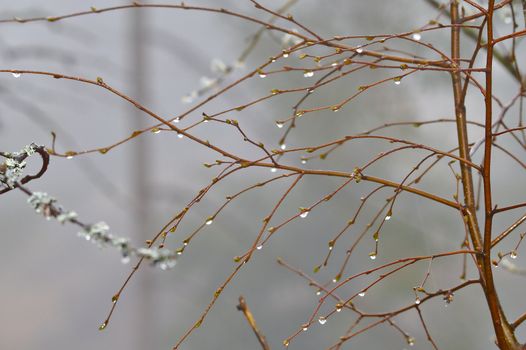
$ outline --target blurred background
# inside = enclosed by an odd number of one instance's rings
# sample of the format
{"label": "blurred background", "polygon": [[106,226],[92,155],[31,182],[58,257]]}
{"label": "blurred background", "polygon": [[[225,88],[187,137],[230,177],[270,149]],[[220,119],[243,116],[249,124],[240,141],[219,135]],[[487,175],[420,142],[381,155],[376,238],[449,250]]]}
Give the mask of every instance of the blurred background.
{"label": "blurred background", "polygon": [[[290,179],[252,191],[233,202],[191,242],[173,270],[164,271],[144,265],[126,289],[105,332],[97,331],[111,306],[111,299],[133,266],[120,264],[119,253],[78,239],[75,226],[49,221],[34,213],[23,194],[16,191],[0,196],[0,349],[169,349],[200,316],[216,289],[234,268],[233,258],[249,249],[268,213],[290,183]],[[191,95],[218,76],[218,61],[235,68],[222,84],[230,84],[291,44],[280,33],[264,34],[243,65],[235,63],[260,26],[237,18],[209,13],[164,9],[130,9],[52,22],[0,24],[0,60],[2,69],[24,69],[49,71],[105,81],[167,119],[174,118],[207,96]],[[85,223],[106,221],[114,233],[130,238],[138,246],[151,237],[217,175],[217,168],[205,169],[202,164],[215,162],[219,155],[189,140],[166,131],[141,135],[105,154],[91,153],[67,159],[53,156],[46,176],[27,185],[31,190],[48,192],[67,209],[76,211]],[[332,200],[314,209],[306,219],[292,221],[275,235],[228,286],[202,326],[182,345],[181,349],[259,349],[259,344],[241,313],[236,308],[238,295],[244,295],[272,349],[282,348],[282,341],[306,322],[319,299],[313,286],[275,263],[278,257],[310,274],[328,253],[327,242],[346,225],[373,184],[349,185]],[[41,76],[0,76],[0,151],[16,151],[33,142],[51,146],[51,130],[57,134],[57,152],[108,147],[140,129],[154,125],[155,121],[126,102],[98,87]],[[287,140],[287,148],[317,145],[392,121],[421,121],[454,116],[450,78],[446,73],[428,72],[410,75],[398,86],[390,83],[368,91],[336,113],[318,112],[301,118]],[[431,254],[459,248],[464,236],[462,221],[456,212],[407,193],[397,199],[391,220],[383,227],[378,260],[367,258],[374,245],[371,232],[360,245],[345,274],[349,275],[407,255]],[[299,0],[287,12],[322,36],[402,32],[416,30],[438,14],[426,1]],[[441,349],[493,349],[492,326],[480,288],[468,287],[446,308],[440,297],[422,306],[429,329]],[[187,116],[179,125],[187,126],[202,119],[202,112],[210,114],[247,103],[274,90],[314,84],[299,71],[252,78]],[[276,149],[284,130],[276,127],[275,121],[288,118],[301,93],[279,96],[223,117],[237,119],[250,137]],[[217,185],[187,216],[176,232],[167,239],[167,246],[173,249],[222,204],[227,196],[272,175],[267,169],[248,169]],[[367,311],[389,311],[415,302],[412,289],[424,278],[429,265],[422,262],[373,288],[355,303]],[[301,164],[300,153],[282,158],[283,163],[311,168],[350,171],[391,146],[382,142],[357,141],[326,157]],[[125,4],[129,2],[93,0],[89,4],[62,0],[20,0],[0,5],[0,18],[51,16]],[[306,177],[294,190],[271,223],[275,225],[330,193],[343,183],[340,178]],[[503,206],[523,201],[524,172],[500,152],[494,162],[494,201]],[[352,312],[340,312],[321,327],[317,322],[289,345],[295,349],[323,349],[335,343],[354,320]],[[367,69],[311,94],[306,107],[333,104],[354,93],[358,87],[392,75],[389,71]],[[419,127],[399,127],[379,132],[448,150],[456,146],[456,128],[452,123]],[[218,123],[204,123],[192,130],[195,135],[251,160],[262,156],[261,150],[246,144],[234,129]],[[336,244],[330,265],[315,276],[322,282],[330,282],[344,259],[345,251],[393,191],[385,189],[368,203],[361,221]],[[495,274],[504,307],[514,319],[526,309],[524,278],[496,268]],[[381,326],[344,345],[344,349],[404,349],[410,346],[392,327]],[[373,166],[367,173],[399,182],[416,163],[423,152],[405,151]],[[450,288],[460,282],[461,257],[434,261],[426,286],[431,290]],[[445,162],[417,186],[450,199],[455,190],[455,180]],[[414,311],[393,319],[416,340],[414,349],[431,349]],[[254,8],[249,1],[211,0],[187,4],[223,7],[265,20],[270,16]],[[499,65],[495,72],[498,96],[509,102],[518,85]],[[473,90],[468,97],[468,117],[475,121],[483,120],[482,97]],[[448,52],[449,31],[422,34],[422,39]],[[495,233],[506,228],[520,213],[501,215],[495,224]],[[414,44],[396,43],[400,47],[429,58],[429,53]],[[343,294],[351,295],[367,285],[367,278],[352,283]],[[286,65],[315,66],[292,55]],[[519,232],[503,244],[502,252],[514,247]],[[480,128],[469,128],[473,142],[482,136]],[[263,2],[275,10],[286,0]],[[464,38],[465,53],[470,53],[474,43]],[[503,141],[510,150],[520,150],[514,142]],[[515,265],[524,266],[525,261],[520,251]],[[498,26],[508,25],[505,15],[498,18]],[[516,120],[518,111],[512,108],[510,119]],[[321,311],[327,313],[335,306],[331,303]],[[279,24],[294,29],[290,22]],[[476,278],[472,268],[468,277]]]}

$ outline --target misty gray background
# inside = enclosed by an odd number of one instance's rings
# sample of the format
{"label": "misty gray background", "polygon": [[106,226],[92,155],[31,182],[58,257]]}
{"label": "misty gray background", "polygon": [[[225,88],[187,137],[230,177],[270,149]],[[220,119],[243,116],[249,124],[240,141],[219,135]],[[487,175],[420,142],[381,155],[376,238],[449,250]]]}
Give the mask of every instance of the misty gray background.
{"label": "misty gray background", "polygon": [[[102,250],[76,237],[77,227],[50,222],[33,213],[23,194],[16,191],[0,196],[0,349],[168,349],[195,322],[216,289],[233,268],[232,258],[249,248],[264,218],[285,188],[287,181],[253,191],[234,202],[192,242],[173,270],[161,271],[145,265],[128,286],[106,331],[97,331],[111,305],[111,299],[132,267],[120,263],[117,251]],[[0,24],[0,60],[2,69],[29,69],[59,72],[94,79],[100,75],[108,84],[133,97],[167,119],[189,108],[180,98],[198,87],[201,76],[214,77],[209,64],[215,57],[231,65],[239,57],[249,35],[260,29],[256,24],[217,14],[172,10],[123,10],[50,23]],[[206,169],[201,163],[215,161],[219,155],[169,132],[148,133],[103,155],[95,153],[70,159],[53,157],[45,177],[28,185],[31,190],[49,192],[67,209],[75,210],[84,222],[106,221],[115,233],[132,238],[137,245],[154,234],[216,174],[216,168]],[[296,220],[277,233],[227,288],[201,328],[194,333],[180,349],[259,349],[258,343],[240,312],[236,308],[238,295],[244,295],[273,350],[283,347],[281,342],[307,320],[317,301],[315,291],[303,280],[274,263],[278,256],[310,273],[327,253],[327,243],[347,222],[372,184],[353,185],[300,220]],[[25,75],[17,79],[8,74],[0,75],[0,151],[15,151],[32,142],[50,145],[50,131],[56,131],[58,150],[81,150],[107,146],[129,135],[134,129],[155,124],[152,119],[103,89],[69,81]],[[410,76],[398,87],[391,83],[366,93],[338,113],[314,113],[302,118],[288,140],[288,147],[316,145],[393,120],[421,120],[454,116],[449,75],[429,72]],[[412,195],[401,195],[395,206],[393,219],[384,226],[379,258],[372,263],[366,256],[374,248],[372,239],[367,237],[346,272],[350,274],[399,257],[458,249],[464,234],[459,216],[453,211]],[[300,0],[289,12],[323,36],[399,32],[418,28],[436,15],[423,1]],[[455,300],[447,309],[439,297],[423,306],[425,320],[441,349],[492,349],[492,325],[479,287],[470,287],[455,295]],[[231,115],[255,139],[276,148],[281,132],[273,121],[287,117],[297,97],[279,97]],[[174,248],[224,201],[224,197],[269,176],[268,169],[250,169],[220,184],[198,205],[194,207],[176,233],[168,238],[168,247]],[[394,309],[414,301],[412,287],[418,285],[428,267],[425,262],[372,289],[358,304],[364,310],[376,311]],[[262,96],[272,89],[306,84],[301,72],[261,79],[255,77],[187,117],[184,126],[201,119],[201,112],[213,113]],[[21,0],[1,3],[0,18],[61,15],[71,12],[127,3],[123,1],[97,1],[85,2]],[[505,205],[523,201],[524,174],[500,152],[494,162],[494,202]],[[293,192],[272,223],[278,223],[336,188],[342,180],[308,176]],[[322,326],[314,324],[291,344],[291,349],[322,349],[334,343],[353,319],[351,312],[342,312]],[[324,161],[311,160],[306,167],[351,170],[390,145],[360,141],[345,147]],[[368,69],[312,96],[306,106],[332,104],[355,92],[357,87],[392,74]],[[455,126],[449,125],[395,128],[393,134],[447,150],[455,146]],[[526,309],[524,278],[495,270],[502,301],[512,320]],[[194,134],[248,157],[260,157],[260,151],[243,143],[238,134],[221,125],[210,123],[197,127]],[[390,327],[382,326],[346,344],[345,349],[408,349],[403,338]],[[406,152],[374,166],[368,173],[399,181],[422,153]],[[428,287],[445,289],[459,283],[461,258],[435,261]],[[226,79],[228,83],[282,50],[278,42],[265,34],[256,50],[249,57],[246,70],[239,69]],[[433,171],[420,187],[451,198],[455,184],[445,163]],[[331,266],[317,276],[321,282],[331,281],[351,241],[367,221],[361,221],[336,247]],[[414,349],[431,349],[414,312],[394,319],[401,327],[417,339]],[[269,15],[255,10],[248,0],[187,2],[237,10],[266,20]],[[497,94],[507,102],[517,86],[498,65],[496,69]],[[472,120],[482,121],[481,97],[472,90],[468,100],[468,113]],[[446,51],[449,32],[422,35]],[[366,209],[363,217],[370,217],[392,191],[383,191]],[[495,233],[507,226],[521,213],[515,212],[496,219]],[[349,286],[348,295],[364,287],[365,279]],[[285,163],[300,166],[299,155],[283,158]],[[504,244],[504,251],[516,243],[516,235]],[[473,141],[480,137],[480,129],[470,129]],[[273,9],[285,1],[265,1]],[[286,64],[308,64],[291,57]],[[521,251],[515,264],[524,266]],[[143,57],[135,51],[142,46]],[[466,40],[466,53],[472,43]]]}

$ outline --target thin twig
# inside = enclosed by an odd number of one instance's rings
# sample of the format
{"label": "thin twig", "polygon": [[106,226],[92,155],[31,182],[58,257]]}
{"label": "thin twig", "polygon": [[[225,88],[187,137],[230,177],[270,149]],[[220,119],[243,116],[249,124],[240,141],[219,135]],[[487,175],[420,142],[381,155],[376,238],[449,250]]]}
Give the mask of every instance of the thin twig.
{"label": "thin twig", "polygon": [[257,338],[263,350],[271,350],[267,342],[266,338],[258,327],[255,321],[254,317],[245,300],[243,296],[239,296],[239,304],[237,305],[237,309],[242,312]]}

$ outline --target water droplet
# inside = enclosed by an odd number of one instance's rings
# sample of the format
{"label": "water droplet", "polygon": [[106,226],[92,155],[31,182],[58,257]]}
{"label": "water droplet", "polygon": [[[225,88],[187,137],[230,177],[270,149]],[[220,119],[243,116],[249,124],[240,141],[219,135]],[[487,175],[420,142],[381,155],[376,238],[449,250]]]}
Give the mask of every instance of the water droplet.
{"label": "water droplet", "polygon": [[299,216],[302,218],[306,218],[308,216],[309,212],[310,211],[306,210],[302,212]]}
{"label": "water droplet", "polygon": [[399,77],[397,77],[393,78],[393,80],[395,85],[400,85],[401,83],[401,79],[403,78]]}
{"label": "water droplet", "polygon": [[338,66],[338,62],[334,62],[330,65],[333,67],[334,67]]}
{"label": "water droplet", "polygon": [[257,250],[261,250],[263,247],[263,245],[258,245],[256,248]]}
{"label": "water droplet", "polygon": [[357,49],[356,47],[356,51],[359,55],[360,54],[363,52],[363,48],[359,47]]}
{"label": "water droplet", "polygon": [[358,293],[359,298],[360,297],[364,297],[366,294],[365,290],[364,292],[363,290],[362,292]]}
{"label": "water droplet", "polygon": [[443,299],[445,302],[445,307],[446,307],[453,302],[454,298],[454,293],[450,291],[449,291],[444,295]]}
{"label": "water droplet", "polygon": [[505,24],[509,24],[512,23],[512,17],[510,15],[506,15],[504,18],[504,22]]}
{"label": "water droplet", "polygon": [[375,260],[377,258],[377,254],[376,252],[373,252],[369,253],[369,256],[371,260]]}
{"label": "water droplet", "polygon": [[286,147],[286,143],[285,145],[284,143],[280,145],[280,148],[283,150],[285,150],[287,146]]}
{"label": "water droplet", "polygon": [[412,38],[417,41],[421,40],[422,37],[421,34],[417,32],[418,33],[413,33]]}
{"label": "water droplet", "polygon": [[407,344],[410,346],[414,346],[415,342],[415,339],[413,337],[409,336],[406,340],[407,340]]}
{"label": "water droplet", "polygon": [[119,298],[119,294],[115,294],[112,298],[112,303],[116,303],[117,302]]}
{"label": "water droplet", "polygon": [[317,296],[320,296],[321,294],[321,290],[318,290],[316,293]]}
{"label": "water droplet", "polygon": [[510,254],[510,258],[515,259],[517,258],[517,252],[515,251],[511,251]]}
{"label": "water droplet", "polygon": [[151,129],[151,132],[155,134],[157,134],[161,132],[161,130],[159,128],[155,127]]}
{"label": "water droplet", "polygon": [[278,170],[276,168],[272,168],[269,170],[273,173],[274,173]]}
{"label": "water droplet", "polygon": [[177,136],[180,140],[181,139],[185,136],[181,133],[178,133]]}
{"label": "water droplet", "polygon": [[121,263],[124,264],[128,264],[130,262],[130,258],[129,256],[125,256],[121,258]]}
{"label": "water droplet", "polygon": [[283,128],[284,124],[284,123],[280,121],[276,121],[276,123],[275,123],[278,128]]}
{"label": "water droplet", "polygon": [[106,327],[107,325],[107,321],[103,322],[99,327],[99,331],[103,331]]}
{"label": "water droplet", "polygon": [[284,340],[283,343],[284,346],[287,347],[288,347],[290,343],[289,340]]}
{"label": "water droplet", "polygon": [[307,162],[307,159],[303,159],[305,158],[301,159],[301,163],[304,164],[308,163]]}
{"label": "water droplet", "polygon": [[13,72],[12,75],[14,78],[19,78],[21,75],[21,73],[17,72]]}
{"label": "water droplet", "polygon": [[416,305],[418,305],[422,302],[421,301],[419,298],[420,297],[416,297],[415,302]]}
{"label": "water droplet", "polygon": [[305,78],[308,78],[313,77],[314,73],[313,71],[305,71],[303,75],[304,75]]}
{"label": "water droplet", "polygon": [[207,219],[205,223],[207,225],[211,225],[213,223],[213,219],[214,218],[211,217],[207,218]]}
{"label": "water droplet", "polygon": [[310,325],[306,324],[303,324],[302,327],[302,331],[304,332],[308,330],[308,326]]}
{"label": "water droplet", "polygon": [[303,111],[297,111],[295,114],[295,116],[299,118],[299,117],[303,116],[305,112]]}
{"label": "water droplet", "polygon": [[392,212],[393,211],[389,210],[384,220],[387,221],[389,221],[392,217]]}
{"label": "water droplet", "polygon": [[330,108],[332,109],[331,110],[334,112],[338,112],[340,110],[340,106],[334,106]]}
{"label": "water droplet", "polygon": [[179,123],[181,119],[180,117],[176,117],[173,121],[175,123]]}
{"label": "water droplet", "polygon": [[259,72],[259,77],[262,78],[266,78],[267,76],[265,73],[261,72],[260,74]]}
{"label": "water droplet", "polygon": [[342,308],[343,308],[343,304],[342,303],[338,303],[337,305],[336,303],[336,309],[335,307],[336,312],[341,312]]}
{"label": "water droplet", "polygon": [[326,317],[320,316],[318,320],[318,322],[322,325],[324,325],[327,321],[327,319],[325,318]]}

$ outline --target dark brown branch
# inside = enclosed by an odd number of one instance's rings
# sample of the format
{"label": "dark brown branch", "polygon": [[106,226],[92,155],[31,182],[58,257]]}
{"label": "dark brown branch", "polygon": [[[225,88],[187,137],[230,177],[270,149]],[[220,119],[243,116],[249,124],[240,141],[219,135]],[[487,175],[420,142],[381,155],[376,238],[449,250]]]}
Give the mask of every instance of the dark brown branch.
{"label": "dark brown branch", "polygon": [[[31,181],[39,178],[44,175],[47,170],[49,163],[49,155],[46,151],[43,146],[38,146],[33,150],[39,154],[42,160],[42,164],[40,169],[37,174],[32,175],[28,175],[21,179],[19,183],[15,183],[13,187],[7,187],[0,190],[0,194],[8,192],[20,186],[20,184],[26,184]],[[18,161],[22,161],[29,156],[25,153],[17,158]],[[0,171],[2,170],[1,168],[3,164],[0,164]]]}

